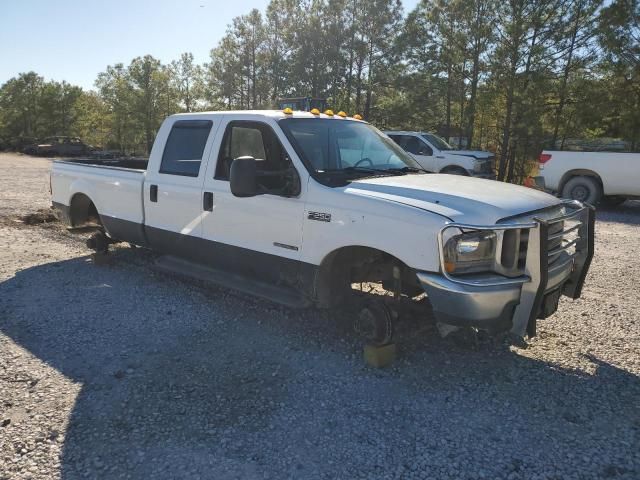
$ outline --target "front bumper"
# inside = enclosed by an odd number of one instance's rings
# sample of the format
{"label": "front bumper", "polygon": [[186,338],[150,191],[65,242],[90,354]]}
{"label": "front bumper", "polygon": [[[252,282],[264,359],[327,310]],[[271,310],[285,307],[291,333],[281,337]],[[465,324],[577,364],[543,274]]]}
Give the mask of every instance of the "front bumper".
{"label": "front bumper", "polygon": [[[533,223],[526,225],[529,233],[524,271],[526,275],[516,278],[498,276],[475,280],[466,280],[450,276],[444,273],[418,272],[418,279],[428,296],[437,320],[444,323],[460,326],[471,326],[495,332],[509,330],[518,335],[535,334],[535,326],[537,318],[545,318],[555,311],[560,294],[575,298],[579,298],[593,254],[595,211],[593,207],[567,203],[572,210],[570,214],[548,220],[534,218]],[[449,224],[445,228],[457,227],[465,229],[522,228],[522,224],[490,227]],[[550,234],[550,226],[562,222],[562,231]],[[578,232],[573,242],[564,239],[564,233]],[[577,222],[576,226],[563,230],[567,218]],[[553,247],[553,241],[559,238],[560,244]]]}

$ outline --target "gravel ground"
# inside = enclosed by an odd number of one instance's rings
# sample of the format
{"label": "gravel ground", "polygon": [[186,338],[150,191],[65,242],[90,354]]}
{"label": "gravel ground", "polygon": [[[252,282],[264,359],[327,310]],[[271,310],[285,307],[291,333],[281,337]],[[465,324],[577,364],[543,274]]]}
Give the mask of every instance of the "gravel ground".
{"label": "gravel ground", "polygon": [[399,359],[392,367],[378,371],[362,364],[361,349],[345,323],[325,312],[289,310],[255,301],[222,289],[208,288],[162,275],[153,268],[154,255],[141,249],[116,248],[112,266],[93,266],[82,241],[54,223],[27,227],[17,217],[48,206],[48,160],[0,153],[0,473],[0,479],[53,478],[231,478],[548,479],[640,479],[640,335],[637,280],[640,276],[640,202],[629,202],[617,210],[598,212],[596,256],[581,300],[562,300],[558,314],[539,324],[539,335],[525,349],[490,341],[466,342],[439,338],[424,320],[407,325],[399,340]]}

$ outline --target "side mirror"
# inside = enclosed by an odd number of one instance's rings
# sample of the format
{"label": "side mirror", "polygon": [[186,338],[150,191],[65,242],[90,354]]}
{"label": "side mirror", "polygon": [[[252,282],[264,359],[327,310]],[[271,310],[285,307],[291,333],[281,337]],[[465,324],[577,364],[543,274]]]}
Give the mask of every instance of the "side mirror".
{"label": "side mirror", "polygon": [[250,197],[258,195],[257,174],[256,162],[255,158],[248,156],[245,156],[234,159],[230,168],[230,188],[233,195],[237,197]]}

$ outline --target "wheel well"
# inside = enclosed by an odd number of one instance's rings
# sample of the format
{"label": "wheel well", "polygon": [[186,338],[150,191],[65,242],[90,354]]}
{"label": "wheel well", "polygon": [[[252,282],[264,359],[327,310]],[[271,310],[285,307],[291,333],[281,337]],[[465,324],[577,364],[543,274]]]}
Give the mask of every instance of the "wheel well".
{"label": "wheel well", "polygon": [[586,169],[577,169],[566,172],[562,177],[558,187],[558,193],[561,194],[567,182],[572,178],[578,176],[586,176],[591,177],[597,180],[601,187],[603,187],[603,183],[602,180],[598,174],[590,170]]}
{"label": "wheel well", "polygon": [[70,204],[70,223],[72,227],[81,226],[87,224],[97,224],[101,225],[101,221],[97,209],[91,199],[86,194],[78,193],[72,197]]}
{"label": "wheel well", "polygon": [[374,248],[361,246],[351,246],[338,249],[327,255],[322,262],[316,277],[315,294],[318,305],[322,307],[328,307],[337,305],[345,301],[353,283],[360,283],[369,282],[382,283],[388,290],[394,283],[394,270],[398,272],[403,293],[417,295],[416,290],[422,291],[419,286],[415,271],[396,257],[385,252]]}

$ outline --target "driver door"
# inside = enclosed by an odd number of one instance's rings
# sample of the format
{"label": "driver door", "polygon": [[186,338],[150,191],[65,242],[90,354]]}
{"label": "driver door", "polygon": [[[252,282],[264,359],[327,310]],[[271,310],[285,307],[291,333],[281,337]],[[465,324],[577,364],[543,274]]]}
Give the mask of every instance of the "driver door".
{"label": "driver door", "polygon": [[[291,153],[285,137],[278,127],[261,120],[234,119],[232,114],[224,118],[215,142],[204,185],[203,196],[204,201],[203,238],[211,242],[211,254],[215,256],[214,263],[227,271],[239,273],[250,278],[274,284],[289,284],[296,275],[302,248],[302,235],[306,182],[302,182],[302,193],[296,197],[289,197],[276,193],[269,193],[246,198],[235,197],[230,191],[229,174],[233,159],[244,156],[250,156],[256,159],[260,170],[273,173],[284,169],[291,165]],[[261,183],[266,190],[277,192],[283,180],[277,176],[267,176]]]}
{"label": "driver door", "polygon": [[426,143],[416,136],[404,135],[400,144],[404,150],[410,153],[419,164],[426,170],[432,172],[438,172],[439,170],[436,157],[433,154],[433,150]]}

